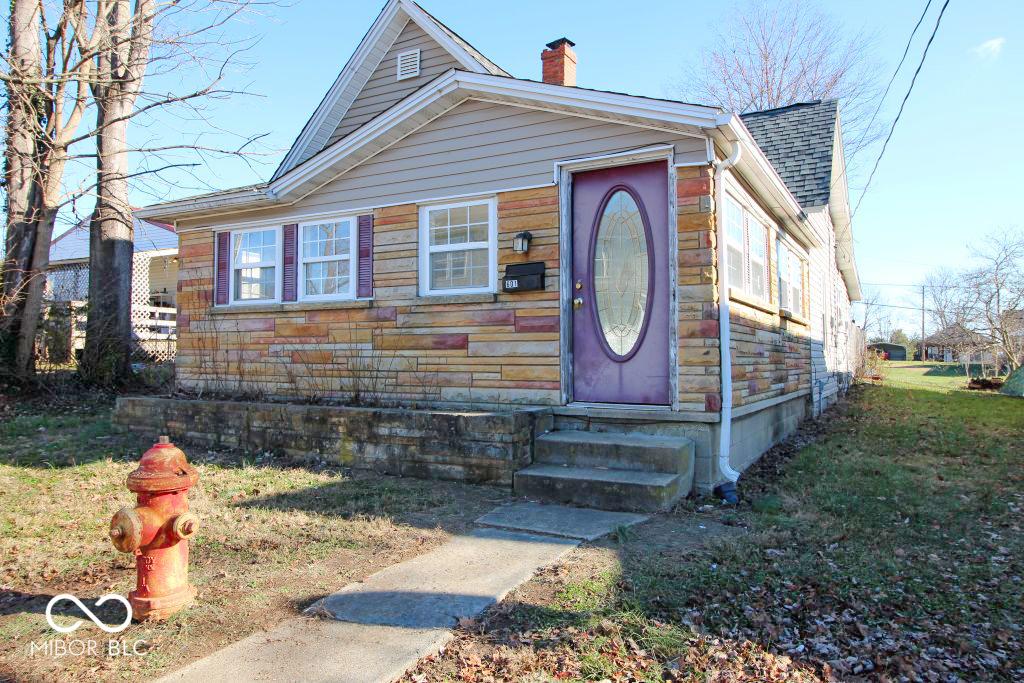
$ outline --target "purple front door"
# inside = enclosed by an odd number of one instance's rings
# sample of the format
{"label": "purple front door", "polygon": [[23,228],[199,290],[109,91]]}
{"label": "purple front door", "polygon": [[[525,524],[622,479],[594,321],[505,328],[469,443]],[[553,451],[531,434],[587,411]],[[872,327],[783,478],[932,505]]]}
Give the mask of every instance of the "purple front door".
{"label": "purple front door", "polygon": [[573,176],[573,208],[572,299],[573,331],[573,400],[587,402],[668,405],[670,401],[669,330],[670,325],[668,210],[668,162],[653,162],[578,173]]}

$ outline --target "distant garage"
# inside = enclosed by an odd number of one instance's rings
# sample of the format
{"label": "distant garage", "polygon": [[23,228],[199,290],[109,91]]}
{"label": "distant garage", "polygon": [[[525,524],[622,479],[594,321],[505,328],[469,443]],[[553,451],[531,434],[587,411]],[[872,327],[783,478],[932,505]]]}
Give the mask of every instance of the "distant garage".
{"label": "distant garage", "polygon": [[886,360],[903,361],[907,360],[907,348],[901,345],[892,343],[878,342],[880,343],[873,343],[868,345],[868,349],[883,356]]}

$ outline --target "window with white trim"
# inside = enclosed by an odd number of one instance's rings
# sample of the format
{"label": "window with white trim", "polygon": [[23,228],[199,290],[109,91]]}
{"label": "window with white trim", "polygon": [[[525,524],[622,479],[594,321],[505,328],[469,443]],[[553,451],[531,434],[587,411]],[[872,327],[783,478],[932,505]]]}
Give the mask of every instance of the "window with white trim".
{"label": "window with white trim", "polygon": [[803,289],[804,259],[797,252],[780,239],[777,244],[777,265],[778,271],[779,307],[801,317],[805,316]]}
{"label": "window with white trim", "polygon": [[420,207],[420,294],[435,295],[492,292],[496,290],[497,253],[496,205],[493,199]]}
{"label": "window with white trim", "polygon": [[280,232],[278,228],[263,228],[231,232],[231,282],[231,303],[248,302],[277,301],[280,295],[278,283],[280,256]]}
{"label": "window with white trim", "polygon": [[763,301],[769,301],[768,278],[768,227],[732,198],[727,196],[725,200],[724,222],[725,226],[729,286]]}
{"label": "window with white trim", "polygon": [[355,217],[300,224],[298,228],[298,277],[300,281],[300,298],[307,300],[341,299],[354,297],[357,262],[355,251],[357,230]]}

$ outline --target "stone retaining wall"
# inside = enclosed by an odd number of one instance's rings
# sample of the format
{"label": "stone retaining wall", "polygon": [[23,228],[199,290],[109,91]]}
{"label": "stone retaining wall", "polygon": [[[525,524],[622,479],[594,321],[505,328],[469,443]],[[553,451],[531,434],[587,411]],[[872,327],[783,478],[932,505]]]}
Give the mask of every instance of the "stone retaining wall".
{"label": "stone retaining wall", "polygon": [[520,410],[503,412],[462,412],[350,407],[138,397],[119,397],[114,414],[114,424],[151,435],[168,434],[174,439],[195,442],[203,445],[278,451],[297,457],[318,456],[348,466],[394,475],[511,486],[513,473],[531,462],[534,430],[551,422],[547,411]]}

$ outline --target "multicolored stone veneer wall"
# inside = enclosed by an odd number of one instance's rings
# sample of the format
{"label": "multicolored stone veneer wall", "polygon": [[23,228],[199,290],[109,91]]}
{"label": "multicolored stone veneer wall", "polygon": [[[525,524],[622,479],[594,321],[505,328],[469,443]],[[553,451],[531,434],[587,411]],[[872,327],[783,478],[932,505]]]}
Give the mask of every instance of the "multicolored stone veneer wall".
{"label": "multicolored stone veneer wall", "polygon": [[[212,306],[214,238],[212,229],[191,230],[180,234],[178,385],[187,390],[292,398],[351,399],[356,394],[361,401],[418,405],[558,405],[561,401],[559,311],[559,199],[556,187],[498,193],[499,274],[508,263],[543,260],[547,271],[544,291],[431,298],[417,296],[418,208],[414,203],[374,211],[374,297],[372,301],[270,304],[236,309],[216,309]],[[718,335],[718,300],[713,171],[710,166],[677,168],[678,306],[679,409],[691,413],[717,413],[721,405]],[[759,310],[735,301],[732,306],[734,402],[738,405],[806,388],[808,381],[806,325],[781,319],[777,309]],[[512,251],[512,236],[526,229],[534,235],[528,255]]]}

